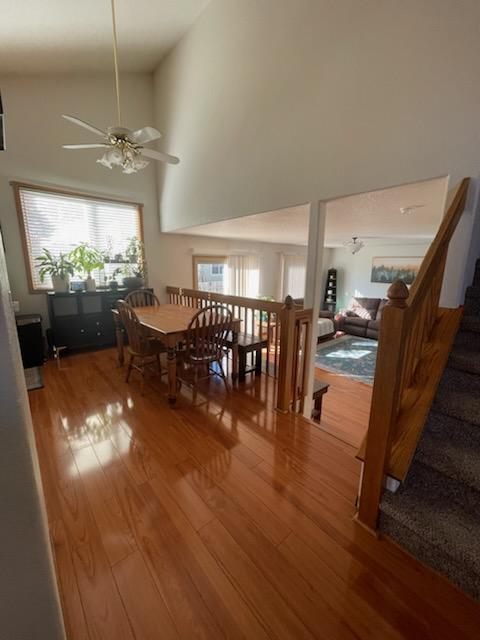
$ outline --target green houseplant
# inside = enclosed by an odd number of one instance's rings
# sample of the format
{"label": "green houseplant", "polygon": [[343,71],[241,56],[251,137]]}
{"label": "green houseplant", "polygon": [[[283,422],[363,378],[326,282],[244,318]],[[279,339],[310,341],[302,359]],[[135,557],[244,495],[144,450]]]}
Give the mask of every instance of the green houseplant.
{"label": "green houseplant", "polygon": [[131,237],[129,241],[125,254],[130,262],[123,267],[122,272],[124,276],[123,281],[123,285],[130,289],[139,288],[145,286],[146,272],[146,267],[144,245],[142,241],[135,237]]}
{"label": "green houseplant", "polygon": [[51,277],[53,288],[55,292],[68,292],[70,285],[70,278],[74,273],[74,265],[69,254],[59,253],[58,257],[53,255],[48,249],[43,248],[43,253],[34,259],[39,262],[39,276],[42,283],[47,275]]}
{"label": "green houseplant", "polygon": [[82,243],[70,252],[69,257],[74,265],[75,269],[86,275],[85,286],[87,291],[96,291],[96,284],[94,279],[92,276],[92,271],[96,269],[102,269],[105,263],[103,254],[97,249],[86,243]]}

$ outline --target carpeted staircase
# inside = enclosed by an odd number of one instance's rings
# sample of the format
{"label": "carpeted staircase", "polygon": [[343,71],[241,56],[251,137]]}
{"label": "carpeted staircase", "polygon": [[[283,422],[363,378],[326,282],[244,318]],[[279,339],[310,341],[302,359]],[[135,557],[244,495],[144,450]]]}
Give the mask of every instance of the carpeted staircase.
{"label": "carpeted staircase", "polygon": [[466,294],[464,317],[425,428],[406,481],[396,493],[385,492],[380,509],[380,530],[420,560],[444,575],[475,598],[480,600],[480,259],[477,263],[473,286],[469,287]]}

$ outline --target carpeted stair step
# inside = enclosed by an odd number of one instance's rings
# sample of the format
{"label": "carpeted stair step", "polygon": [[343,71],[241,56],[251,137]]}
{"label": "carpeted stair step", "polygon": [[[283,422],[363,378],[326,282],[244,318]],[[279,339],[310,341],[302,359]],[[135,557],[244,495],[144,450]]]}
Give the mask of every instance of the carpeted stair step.
{"label": "carpeted stair step", "polygon": [[480,375],[480,347],[474,347],[474,344],[468,345],[466,344],[460,345],[455,344],[451,352],[448,363],[449,367],[474,374]]}
{"label": "carpeted stair step", "polygon": [[453,582],[476,598],[480,600],[480,543],[478,515],[480,508],[480,493],[461,483],[451,479],[433,469],[415,461],[410,470],[407,480],[395,495],[386,491],[381,502],[380,529],[423,562],[445,575]]}
{"label": "carpeted stair step", "polygon": [[480,333],[480,316],[471,315],[465,314],[461,321],[461,332],[465,331],[477,333]]}
{"label": "carpeted stair step", "polygon": [[467,288],[465,296],[465,304],[464,306],[465,310],[465,314],[470,315],[480,315],[480,286],[472,286]]}
{"label": "carpeted stair step", "polygon": [[474,348],[475,350],[480,349],[480,332],[478,333],[471,331],[460,329],[456,335],[453,348],[466,346]]}
{"label": "carpeted stair step", "polygon": [[447,367],[441,379],[433,405],[434,411],[439,412],[480,427],[480,376],[453,368]]}
{"label": "carpeted stair step", "polygon": [[473,282],[473,286],[480,286],[480,260],[477,260],[475,270]]}
{"label": "carpeted stair step", "polygon": [[415,455],[415,460],[454,480],[454,479],[480,492],[480,430],[477,426],[431,411]]}

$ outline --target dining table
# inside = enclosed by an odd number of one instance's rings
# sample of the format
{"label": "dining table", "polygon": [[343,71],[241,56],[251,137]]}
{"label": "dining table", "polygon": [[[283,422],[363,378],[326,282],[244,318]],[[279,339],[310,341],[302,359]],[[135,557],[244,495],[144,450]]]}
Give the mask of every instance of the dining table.
{"label": "dining table", "polygon": [[[187,329],[192,318],[200,310],[197,308],[174,304],[162,304],[155,306],[135,307],[135,312],[146,335],[158,339],[163,342],[166,348],[167,356],[168,400],[171,405],[175,404],[177,397],[177,354],[186,339]],[[238,335],[240,331],[241,319],[232,319],[232,339],[231,343],[232,357],[232,382],[236,382],[238,378]],[[124,364],[124,329],[117,309],[112,309],[115,326],[117,349],[117,356],[120,367]]]}

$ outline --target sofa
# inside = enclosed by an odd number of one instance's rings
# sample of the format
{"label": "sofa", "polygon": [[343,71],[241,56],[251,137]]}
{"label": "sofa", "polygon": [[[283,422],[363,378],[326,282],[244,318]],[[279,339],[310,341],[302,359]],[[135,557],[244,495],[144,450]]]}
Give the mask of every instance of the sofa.
{"label": "sofa", "polygon": [[335,330],[357,336],[370,338],[378,340],[381,316],[384,308],[388,301],[388,299],[356,297],[352,297],[346,309],[339,313],[335,318]]}

